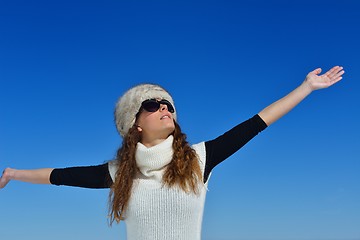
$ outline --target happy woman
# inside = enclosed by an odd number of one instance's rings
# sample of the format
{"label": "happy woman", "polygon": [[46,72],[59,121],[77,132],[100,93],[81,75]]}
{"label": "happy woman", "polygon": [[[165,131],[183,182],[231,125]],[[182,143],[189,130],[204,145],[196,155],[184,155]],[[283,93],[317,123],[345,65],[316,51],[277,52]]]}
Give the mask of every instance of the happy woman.
{"label": "happy woman", "polygon": [[9,168],[5,169],[0,180],[0,188],[4,188],[10,180],[16,180],[33,183],[74,186],[88,188],[110,188],[110,223],[125,220],[128,240],[200,240],[203,214],[206,192],[210,174],[215,167],[237,151],[259,133],[286,114],[310,94],[316,90],[329,87],[341,80],[344,73],[343,67],[336,66],[320,76],[321,68],[316,69],[308,74],[303,82],[286,96],[271,104],[257,114],[226,132],[217,138],[190,145],[177,122],[177,114],[173,99],[169,93],[160,86],[152,84],[142,84],[135,86],[124,93],[119,99],[115,108],[115,121],[117,129],[123,139],[122,145],[118,150],[115,159],[104,164],[96,166],[72,167],[60,169],[47,168],[32,170],[20,170]]}

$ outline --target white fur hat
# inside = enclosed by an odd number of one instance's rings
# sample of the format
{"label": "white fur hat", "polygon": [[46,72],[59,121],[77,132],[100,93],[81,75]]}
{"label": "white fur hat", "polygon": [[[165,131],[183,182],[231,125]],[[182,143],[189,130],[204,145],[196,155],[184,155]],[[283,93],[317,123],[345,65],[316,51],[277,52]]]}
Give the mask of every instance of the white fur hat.
{"label": "white fur hat", "polygon": [[[124,137],[135,122],[136,115],[140,109],[141,105],[144,100],[155,98],[165,99],[169,101],[173,105],[175,110],[174,102],[171,96],[165,89],[158,85],[152,84],[141,84],[132,88],[125,92],[123,96],[120,97],[116,105],[115,112],[115,121],[117,129],[121,136]],[[174,119],[176,120],[176,110],[173,114]]]}

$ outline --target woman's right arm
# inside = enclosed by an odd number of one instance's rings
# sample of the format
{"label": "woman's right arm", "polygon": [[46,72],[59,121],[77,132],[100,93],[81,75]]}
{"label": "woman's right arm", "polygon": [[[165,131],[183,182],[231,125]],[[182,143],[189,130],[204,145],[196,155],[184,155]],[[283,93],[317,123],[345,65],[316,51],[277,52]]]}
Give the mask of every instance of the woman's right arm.
{"label": "woman's right arm", "polygon": [[112,181],[110,176],[108,166],[108,162],[100,165],[94,166],[75,167],[63,168],[47,168],[32,170],[19,170],[8,168],[5,169],[1,178],[0,179],[0,189],[5,187],[10,180],[18,180],[20,181],[38,184],[46,184],[61,185],[78,187],[89,188],[108,188],[112,185]]}
{"label": "woman's right arm", "polygon": [[77,187],[90,188],[109,188],[112,184],[112,180],[109,171],[109,166],[108,162],[103,164],[94,166],[90,166],[70,167],[61,169],[57,168],[53,170],[50,176],[50,180],[51,184],[57,185],[61,185]]}
{"label": "woman's right arm", "polygon": [[51,173],[53,170],[53,168],[47,168],[31,170],[19,170],[10,168],[6,168],[3,172],[3,173],[0,179],[0,189],[5,187],[8,183],[11,180],[15,180],[32,183],[39,184],[50,184],[50,177]]}

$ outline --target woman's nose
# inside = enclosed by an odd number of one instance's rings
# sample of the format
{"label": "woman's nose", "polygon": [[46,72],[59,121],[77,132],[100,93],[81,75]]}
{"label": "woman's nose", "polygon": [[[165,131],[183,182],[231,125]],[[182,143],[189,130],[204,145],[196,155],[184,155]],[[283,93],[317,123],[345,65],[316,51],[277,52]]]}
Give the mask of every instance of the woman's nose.
{"label": "woman's nose", "polygon": [[165,104],[161,104],[160,107],[160,111],[164,111],[165,109],[168,110],[167,105]]}

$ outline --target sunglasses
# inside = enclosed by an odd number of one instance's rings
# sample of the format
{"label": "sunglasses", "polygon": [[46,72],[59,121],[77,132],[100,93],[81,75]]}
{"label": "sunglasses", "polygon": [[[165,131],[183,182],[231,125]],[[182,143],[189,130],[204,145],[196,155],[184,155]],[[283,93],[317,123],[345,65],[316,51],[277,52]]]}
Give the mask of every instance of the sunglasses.
{"label": "sunglasses", "polygon": [[175,111],[173,106],[169,101],[164,99],[160,100],[154,99],[148,99],[144,101],[143,101],[141,105],[141,109],[142,108],[149,112],[155,112],[159,110],[161,105],[161,104],[166,105],[168,110],[170,113],[174,113]]}

